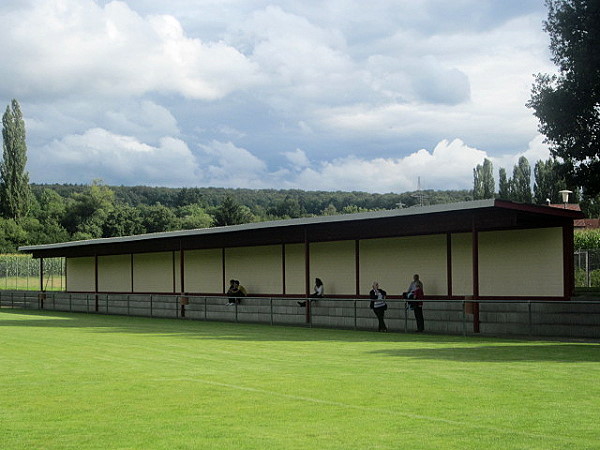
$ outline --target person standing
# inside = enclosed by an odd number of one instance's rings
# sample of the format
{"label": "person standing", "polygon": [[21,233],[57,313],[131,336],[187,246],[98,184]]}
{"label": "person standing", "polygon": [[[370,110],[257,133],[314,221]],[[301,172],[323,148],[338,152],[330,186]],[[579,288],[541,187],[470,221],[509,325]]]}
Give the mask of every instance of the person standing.
{"label": "person standing", "polygon": [[409,301],[408,303],[409,307],[413,310],[415,318],[417,325],[417,332],[423,332],[424,330],[423,301],[424,295],[423,284],[420,279],[418,274],[415,274],[407,292],[403,293],[403,297],[406,299],[413,299],[416,301]]}
{"label": "person standing", "polygon": [[378,332],[387,332],[387,327],[384,321],[384,316],[387,309],[387,304],[385,300],[387,294],[386,291],[380,288],[378,282],[374,282],[372,286],[372,290],[370,292],[370,299],[371,297],[370,307],[378,319]]}

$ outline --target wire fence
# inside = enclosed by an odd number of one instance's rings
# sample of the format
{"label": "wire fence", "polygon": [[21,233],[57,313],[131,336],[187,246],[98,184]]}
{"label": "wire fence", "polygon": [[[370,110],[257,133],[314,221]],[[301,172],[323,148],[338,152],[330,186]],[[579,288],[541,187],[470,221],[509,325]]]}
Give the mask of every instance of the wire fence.
{"label": "wire fence", "polygon": [[65,262],[64,258],[48,258],[43,260],[43,281],[41,278],[41,265],[39,259],[33,259],[31,255],[15,254],[2,254],[0,257],[0,289],[7,290],[39,290],[42,285],[44,288],[40,290],[54,291],[62,291],[66,290],[65,268]]}
{"label": "wire fence", "polygon": [[575,271],[575,277],[576,287],[593,287],[597,288],[600,287],[600,249],[592,249],[588,250],[579,250],[574,253]]}
{"label": "wire fence", "polygon": [[[229,304],[226,296],[199,296],[132,294],[94,294],[58,292],[0,291],[0,307],[7,309],[35,310],[177,319],[310,327],[373,330],[377,330],[377,318],[369,307],[370,299],[320,299],[307,308],[298,306],[296,298],[268,297],[245,297],[241,304]],[[563,337],[600,339],[600,301],[580,300],[565,301],[549,300],[485,300],[474,302],[466,300],[425,300],[423,308],[425,317],[425,328],[427,332],[455,335],[505,335]],[[413,332],[416,328],[415,317],[405,300],[389,300],[384,319],[390,332]]]}

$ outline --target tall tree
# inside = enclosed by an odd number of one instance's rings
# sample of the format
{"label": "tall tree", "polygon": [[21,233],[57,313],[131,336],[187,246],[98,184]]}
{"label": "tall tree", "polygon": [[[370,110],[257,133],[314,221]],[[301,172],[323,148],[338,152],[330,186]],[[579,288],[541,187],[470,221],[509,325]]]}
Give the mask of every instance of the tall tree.
{"label": "tall tree", "polygon": [[475,200],[480,199],[494,198],[495,194],[495,182],[493,174],[493,165],[490,159],[485,158],[482,166],[478,164],[474,170],[474,188],[473,197]]}
{"label": "tall tree", "polygon": [[485,158],[484,161],[482,171],[483,192],[484,198],[494,198],[495,194],[495,182],[493,174],[493,165],[490,159]]}
{"label": "tall tree", "polygon": [[533,109],[535,115],[540,121],[539,130],[546,136],[552,155],[562,159],[562,167],[569,183],[581,187],[586,195],[596,196],[600,191],[600,0],[545,0],[549,11],[548,18],[544,23],[544,30],[550,34],[552,60],[557,66],[559,71],[558,75],[538,74],[533,86],[531,96],[527,106]]}
{"label": "tall tree", "polygon": [[29,174],[25,171],[27,156],[25,125],[19,103],[14,98],[7,108],[2,119],[3,128],[2,132],[3,138],[3,160],[0,164],[0,198],[3,216],[17,221],[28,213],[30,202]]}
{"label": "tall tree", "polygon": [[534,195],[534,203],[539,204],[544,204],[548,200],[552,203],[562,203],[562,199],[559,191],[566,188],[566,184],[559,172],[559,163],[554,159],[551,158],[546,161],[537,161],[534,167],[534,185],[533,189]]}
{"label": "tall tree", "polygon": [[527,157],[521,156],[518,161],[517,165],[514,165],[512,181],[512,192],[511,199],[519,202],[528,203],[532,203],[531,182],[531,170]]}
{"label": "tall tree", "polygon": [[482,171],[483,173],[483,168],[479,163],[473,170],[473,177],[474,181],[473,186],[473,199],[476,200],[483,199],[483,176]]}
{"label": "tall tree", "polygon": [[511,199],[511,179],[507,178],[506,168],[499,168],[499,187],[498,196],[500,199],[509,200]]}

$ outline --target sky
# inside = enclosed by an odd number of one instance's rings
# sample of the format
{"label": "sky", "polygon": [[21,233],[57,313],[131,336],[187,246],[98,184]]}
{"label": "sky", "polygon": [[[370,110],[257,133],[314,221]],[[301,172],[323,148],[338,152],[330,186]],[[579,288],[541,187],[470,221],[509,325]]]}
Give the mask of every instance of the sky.
{"label": "sky", "polygon": [[543,0],[285,0],[280,1],[252,0],[1,0],[0,13],[0,107],[6,108],[13,97],[20,102],[27,130],[28,168],[31,183],[89,183],[100,178],[106,185],[143,185],[173,187],[261,188],[399,193],[421,189],[472,189],[474,167],[488,157],[493,162],[496,180],[501,166],[510,174],[519,157],[526,156],[531,164],[550,155],[531,110],[526,107],[535,73],[556,71],[550,60],[549,37],[542,29],[547,13]]}

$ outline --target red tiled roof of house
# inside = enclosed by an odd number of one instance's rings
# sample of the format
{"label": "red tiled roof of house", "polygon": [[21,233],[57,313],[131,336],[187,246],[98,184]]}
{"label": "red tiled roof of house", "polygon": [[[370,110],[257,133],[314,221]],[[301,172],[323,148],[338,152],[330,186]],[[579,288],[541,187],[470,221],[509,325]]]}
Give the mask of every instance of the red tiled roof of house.
{"label": "red tiled roof of house", "polygon": [[568,203],[566,204],[548,204],[548,206],[556,208],[566,209],[576,211],[581,211],[580,205],[578,204]]}

